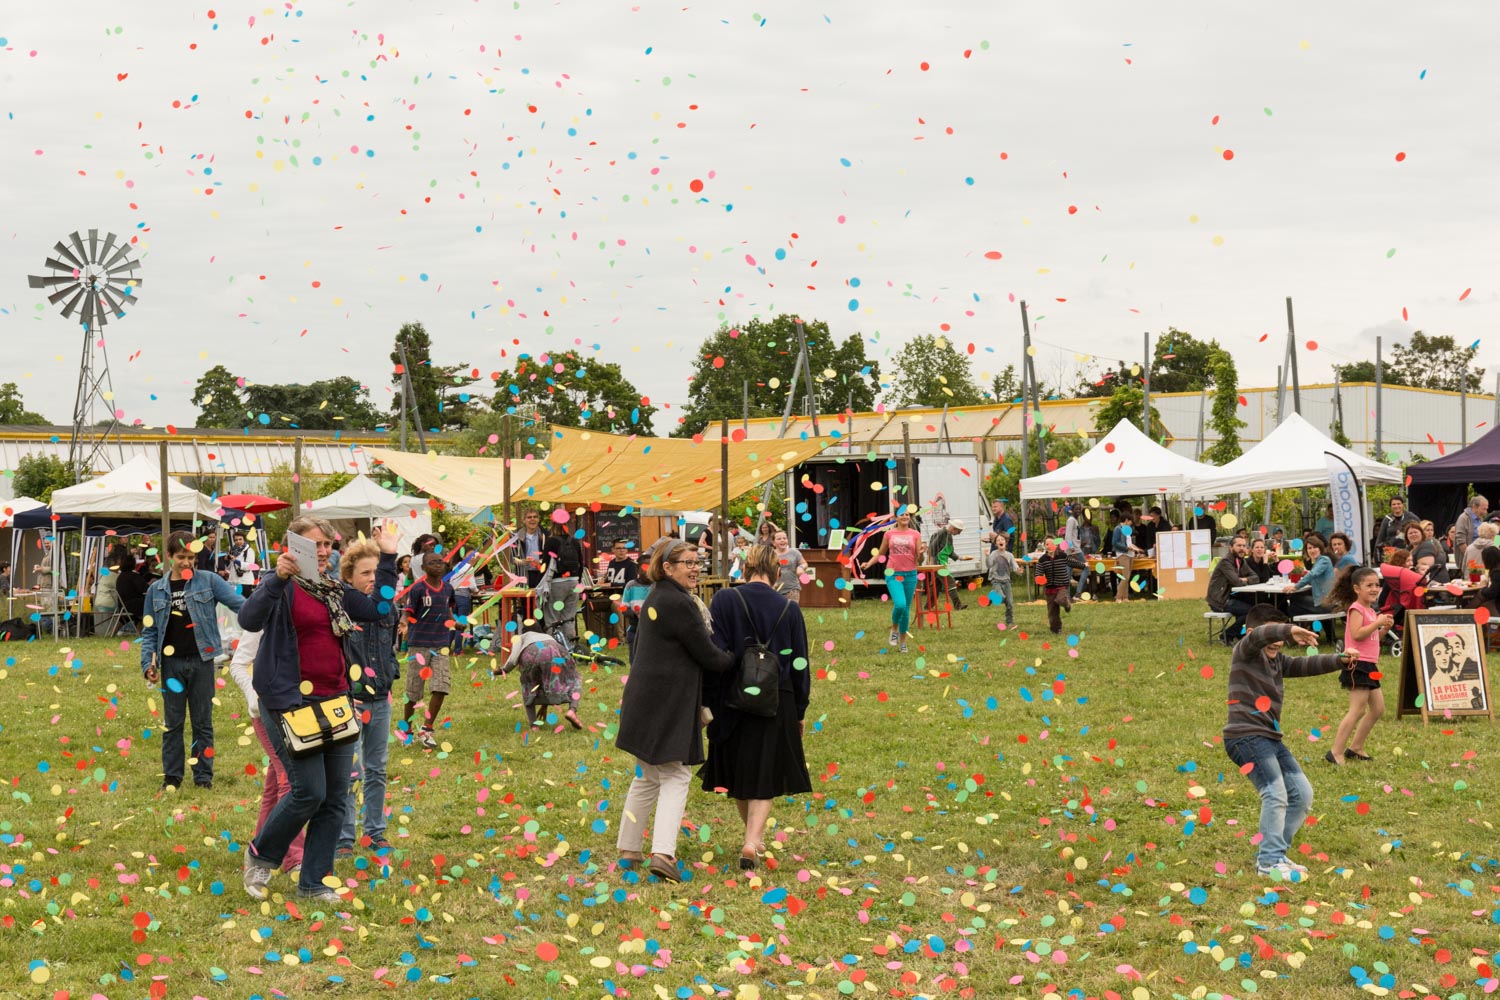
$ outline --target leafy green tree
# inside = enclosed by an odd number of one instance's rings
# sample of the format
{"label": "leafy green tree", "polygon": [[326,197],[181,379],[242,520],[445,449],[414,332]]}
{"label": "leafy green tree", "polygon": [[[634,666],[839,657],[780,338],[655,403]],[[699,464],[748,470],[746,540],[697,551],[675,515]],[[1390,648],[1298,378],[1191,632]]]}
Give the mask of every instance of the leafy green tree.
{"label": "leafy green tree", "polygon": [[0,386],[0,425],[45,426],[48,422],[43,415],[26,409],[17,383],[7,382]]}
{"label": "leafy green tree", "polygon": [[623,374],[618,364],[584,356],[572,349],[558,354],[520,355],[513,370],[499,372],[492,409],[498,412],[536,414],[543,424],[582,427],[603,432],[652,434],[651,421],[658,409],[646,402],[637,389]]}
{"label": "leafy green tree", "polygon": [[1007,364],[1000,373],[992,377],[990,388],[993,398],[999,402],[1018,402],[1022,396],[1021,381],[1014,364]]}
{"label": "leafy green tree", "polygon": [[1155,339],[1150,387],[1153,393],[1187,392],[1214,387],[1218,360],[1224,352],[1216,340],[1202,341],[1184,331],[1169,326],[1169,330]]}
{"label": "leafy green tree", "polygon": [[238,379],[224,365],[220,364],[209,368],[198,381],[191,402],[200,409],[197,426],[207,428],[236,428],[246,426],[252,419],[248,414]]}
{"label": "leafy green tree", "polygon": [[371,405],[367,389],[351,376],[340,376],[306,384],[248,384],[245,389],[245,407],[258,421],[262,413],[268,417],[270,427],[310,430],[373,430],[385,424],[387,418]]}
{"label": "leafy green tree", "polygon": [[[397,419],[390,422],[398,428],[401,409],[402,381],[401,346],[405,346],[414,402],[425,430],[438,431],[463,428],[471,417],[475,398],[467,389],[480,375],[465,362],[451,365],[436,365],[432,359],[431,337],[420,322],[404,323],[396,335],[390,356],[393,366],[392,384],[396,390],[391,412]],[[412,429],[416,428],[416,414],[408,412],[407,423]]]}
{"label": "leafy green tree", "polygon": [[[1101,437],[1107,434],[1122,419],[1127,420],[1138,428],[1142,428],[1143,393],[1139,387],[1118,386],[1105,404],[1095,412],[1095,433]],[[1151,406],[1151,429],[1145,433],[1154,440],[1161,441],[1168,433],[1156,407]]]}
{"label": "leafy green tree", "polygon": [[1214,362],[1213,381],[1215,387],[1209,423],[1217,437],[1217,441],[1204,452],[1203,461],[1222,466],[1240,456],[1242,451],[1238,436],[1239,430],[1247,425],[1238,418],[1237,370],[1232,358],[1227,352],[1220,351]]}
{"label": "leafy green tree", "polygon": [[[725,418],[739,421],[744,411],[744,384],[749,382],[749,417],[781,416],[798,354],[795,317],[783,313],[766,322],[756,318],[738,328],[721,327],[701,344],[689,384],[692,398],[671,435],[686,438],[702,432],[711,423]],[[848,406],[859,412],[873,409],[880,372],[878,364],[866,359],[863,338],[855,332],[839,345],[823,320],[804,320],[804,326],[819,413],[842,412]],[[793,412],[802,413],[806,387],[799,378]]]}
{"label": "leafy green tree", "polygon": [[[1376,367],[1373,359],[1333,366],[1342,381],[1346,383],[1374,383],[1376,379]],[[1382,375],[1383,381],[1389,384],[1403,384],[1392,382],[1388,368]]]}
{"label": "leafy green tree", "polygon": [[16,496],[33,498],[49,505],[54,490],[74,485],[74,478],[71,470],[65,461],[54,455],[33,454],[20,457],[17,463],[12,484]]}
{"label": "leafy green tree", "polygon": [[919,335],[907,343],[893,361],[894,372],[885,395],[886,405],[898,408],[912,407],[975,406],[984,400],[973,379],[969,358],[955,349],[951,342],[931,335]]}
{"label": "leafy green tree", "polygon": [[1407,344],[1396,344],[1393,350],[1394,355],[1386,379],[1408,385],[1437,390],[1458,391],[1465,386],[1470,393],[1481,391],[1485,369],[1474,365],[1478,344],[1460,348],[1451,335],[1428,335],[1416,330]]}

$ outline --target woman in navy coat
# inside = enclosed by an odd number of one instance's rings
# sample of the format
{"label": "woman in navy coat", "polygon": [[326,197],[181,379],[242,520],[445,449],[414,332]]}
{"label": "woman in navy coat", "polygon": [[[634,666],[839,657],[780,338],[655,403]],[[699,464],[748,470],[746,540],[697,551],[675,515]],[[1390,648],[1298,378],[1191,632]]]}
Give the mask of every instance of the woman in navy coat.
{"label": "woman in navy coat", "polygon": [[738,711],[724,702],[738,676],[738,667],[720,675],[704,674],[704,699],[714,716],[708,727],[709,751],[700,775],[704,791],[725,793],[735,801],[746,827],[739,867],[752,870],[765,851],[764,836],[773,798],[812,791],[803,748],[803,720],[810,700],[810,675],[806,630],[800,607],[774,590],[780,569],[779,557],[772,547],[757,545],[750,548],[745,558],[746,584],[715,594],[710,606],[713,642],[739,660],[746,649],[758,640],[777,655],[780,668],[778,711],[773,718]]}

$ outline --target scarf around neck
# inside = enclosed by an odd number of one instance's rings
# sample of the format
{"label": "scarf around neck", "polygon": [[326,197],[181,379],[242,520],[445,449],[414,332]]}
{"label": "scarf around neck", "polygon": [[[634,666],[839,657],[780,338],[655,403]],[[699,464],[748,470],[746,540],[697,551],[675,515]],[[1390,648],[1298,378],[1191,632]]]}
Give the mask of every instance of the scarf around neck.
{"label": "scarf around neck", "polygon": [[319,576],[313,582],[298,576],[293,580],[306,594],[323,604],[329,612],[330,622],[334,635],[341,638],[355,631],[355,627],[344,606],[343,597],[344,584],[327,576]]}

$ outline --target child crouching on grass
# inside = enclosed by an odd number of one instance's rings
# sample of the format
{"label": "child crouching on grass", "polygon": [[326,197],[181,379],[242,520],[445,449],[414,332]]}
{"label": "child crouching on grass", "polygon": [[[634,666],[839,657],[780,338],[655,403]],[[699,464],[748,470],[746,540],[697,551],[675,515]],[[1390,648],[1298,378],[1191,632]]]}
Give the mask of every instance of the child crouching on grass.
{"label": "child crouching on grass", "polygon": [[1342,654],[1299,657],[1281,655],[1287,641],[1310,647],[1319,641],[1315,632],[1291,625],[1285,614],[1269,604],[1252,607],[1246,618],[1246,635],[1235,646],[1230,664],[1227,724],[1223,731],[1225,752],[1252,782],[1262,799],[1259,829],[1257,867],[1259,874],[1294,882],[1306,876],[1306,868],[1287,859],[1287,850],[1310,810],[1314,791],[1293,754],[1284,744],[1280,725],[1284,678],[1329,674],[1358,659],[1353,651]]}

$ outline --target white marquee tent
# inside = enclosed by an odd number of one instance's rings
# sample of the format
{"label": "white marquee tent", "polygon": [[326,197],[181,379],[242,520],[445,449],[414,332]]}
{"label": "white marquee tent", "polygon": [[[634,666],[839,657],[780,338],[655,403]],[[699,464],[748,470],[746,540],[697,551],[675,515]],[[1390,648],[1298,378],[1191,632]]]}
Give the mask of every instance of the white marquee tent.
{"label": "white marquee tent", "polygon": [[1047,473],[1021,480],[1020,491],[1023,500],[1068,496],[1081,498],[1108,495],[1198,495],[1191,490],[1191,483],[1198,477],[1218,470],[1177,454],[1154,442],[1129,421],[1122,420],[1098,443],[1075,461]]}
{"label": "white marquee tent", "polygon": [[[160,467],[145,456],[138,456],[120,467],[100,477],[52,492],[51,507],[55,515],[75,514],[93,517],[143,517],[162,512]],[[169,478],[169,513],[207,520],[218,520],[217,507],[208,497]]]}
{"label": "white marquee tent", "polygon": [[1401,483],[1404,479],[1402,471],[1341,447],[1301,416],[1295,413],[1288,416],[1256,446],[1223,467],[1204,467],[1205,473],[1193,481],[1194,495],[1205,497],[1233,495],[1267,490],[1328,485],[1329,475],[1325,453],[1331,452],[1347,462],[1361,482]]}
{"label": "white marquee tent", "polygon": [[402,540],[408,544],[420,535],[431,532],[431,514],[427,499],[400,495],[384,488],[366,476],[360,475],[329,496],[304,504],[304,510],[334,522],[341,535],[349,538],[356,528],[355,522],[391,518],[399,525]]}

